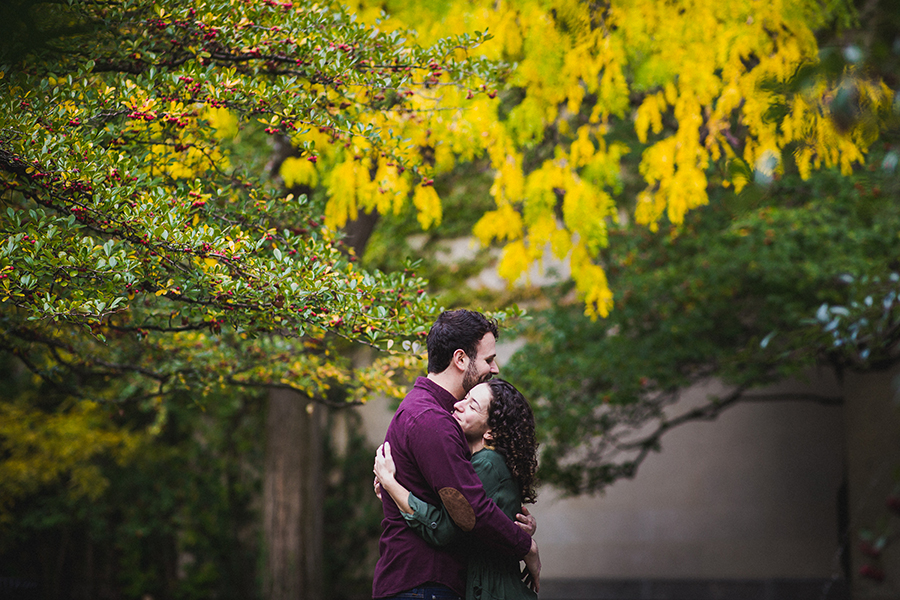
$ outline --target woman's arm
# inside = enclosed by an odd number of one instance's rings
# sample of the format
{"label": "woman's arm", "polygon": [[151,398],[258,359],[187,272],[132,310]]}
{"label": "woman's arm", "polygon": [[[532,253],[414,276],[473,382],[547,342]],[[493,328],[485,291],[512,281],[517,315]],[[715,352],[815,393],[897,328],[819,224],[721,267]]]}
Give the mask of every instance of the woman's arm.
{"label": "woman's arm", "polygon": [[409,490],[396,481],[394,475],[397,470],[390,453],[390,444],[386,442],[377,449],[374,470],[377,479],[383,491],[386,491],[394,501],[402,513],[409,515],[413,514],[413,509],[409,506],[408,498],[410,494]]}

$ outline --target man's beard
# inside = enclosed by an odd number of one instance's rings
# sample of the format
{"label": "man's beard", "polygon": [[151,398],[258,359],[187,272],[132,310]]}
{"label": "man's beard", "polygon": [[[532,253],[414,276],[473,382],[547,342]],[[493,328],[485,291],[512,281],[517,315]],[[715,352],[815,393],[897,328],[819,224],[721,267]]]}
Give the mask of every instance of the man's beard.
{"label": "man's beard", "polygon": [[464,374],[463,383],[462,381],[463,388],[466,393],[479,384],[489,381],[492,377],[492,373],[489,371],[480,377],[478,377],[474,368],[475,364],[472,360]]}

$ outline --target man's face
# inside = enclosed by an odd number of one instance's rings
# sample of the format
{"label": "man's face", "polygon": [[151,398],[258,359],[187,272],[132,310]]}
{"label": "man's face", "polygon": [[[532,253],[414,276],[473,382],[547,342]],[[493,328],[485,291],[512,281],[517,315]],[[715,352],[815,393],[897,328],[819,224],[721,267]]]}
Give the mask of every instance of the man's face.
{"label": "man's face", "polygon": [[464,375],[462,385],[466,393],[477,385],[488,381],[495,375],[499,373],[499,367],[496,360],[495,339],[494,334],[488,331],[478,343],[477,348],[476,357],[470,360],[468,366]]}
{"label": "man's face", "polygon": [[460,425],[467,439],[474,440],[481,439],[488,430],[488,415],[491,399],[490,387],[486,384],[480,384],[473,387],[461,401],[455,402],[453,416]]}

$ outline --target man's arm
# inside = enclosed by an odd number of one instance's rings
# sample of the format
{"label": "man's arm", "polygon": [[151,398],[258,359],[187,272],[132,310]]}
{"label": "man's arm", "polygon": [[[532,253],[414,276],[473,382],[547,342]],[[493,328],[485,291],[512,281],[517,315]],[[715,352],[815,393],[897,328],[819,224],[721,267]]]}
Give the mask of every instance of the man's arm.
{"label": "man's arm", "polygon": [[532,551],[532,538],[506,516],[487,496],[469,460],[467,444],[457,423],[448,415],[433,410],[419,415],[423,418],[408,432],[409,448],[428,483],[440,498],[451,518],[464,531],[470,531],[483,543],[521,559]]}

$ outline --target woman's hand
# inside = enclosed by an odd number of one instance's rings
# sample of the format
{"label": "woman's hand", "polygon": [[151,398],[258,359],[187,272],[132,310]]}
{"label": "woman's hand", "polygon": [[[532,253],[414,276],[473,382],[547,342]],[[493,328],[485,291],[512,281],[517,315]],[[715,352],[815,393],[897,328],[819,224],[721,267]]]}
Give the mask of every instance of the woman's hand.
{"label": "woman's hand", "polygon": [[377,448],[375,461],[373,469],[377,479],[384,488],[386,482],[394,481],[394,476],[396,472],[396,467],[392,458],[389,443],[386,442]]}
{"label": "woman's hand", "polygon": [[391,455],[390,444],[386,441],[377,451],[373,470],[376,476],[374,484],[376,493],[379,497],[382,492],[387,492],[399,509],[406,514],[414,514],[409,504],[410,491],[395,480],[396,467]]}

